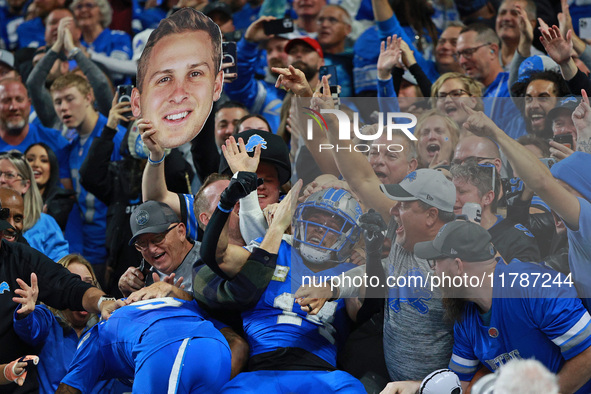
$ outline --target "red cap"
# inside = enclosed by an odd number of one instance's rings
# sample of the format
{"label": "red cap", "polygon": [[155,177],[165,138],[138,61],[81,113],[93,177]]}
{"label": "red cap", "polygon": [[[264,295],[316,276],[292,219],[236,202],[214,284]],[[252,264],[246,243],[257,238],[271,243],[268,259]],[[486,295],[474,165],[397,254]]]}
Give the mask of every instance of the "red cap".
{"label": "red cap", "polygon": [[320,44],[314,39],[310,37],[298,37],[300,38],[295,38],[290,40],[286,45],[284,51],[289,54],[289,52],[294,45],[299,43],[303,43],[307,45],[317,52],[320,57],[324,59],[324,57]]}

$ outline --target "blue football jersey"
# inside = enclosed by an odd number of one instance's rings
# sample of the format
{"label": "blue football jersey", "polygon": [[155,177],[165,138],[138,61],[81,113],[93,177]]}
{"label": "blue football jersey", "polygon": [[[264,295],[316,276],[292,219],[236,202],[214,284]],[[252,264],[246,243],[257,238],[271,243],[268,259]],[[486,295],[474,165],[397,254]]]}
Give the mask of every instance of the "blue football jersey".
{"label": "blue football jersey", "polygon": [[190,302],[168,297],[136,302],[115,311],[108,320],[95,325],[81,340],[77,351],[68,373],[62,382],[79,389],[91,387],[100,379],[112,378],[133,379],[136,372],[150,356],[167,345],[189,338],[209,338],[218,341],[229,351],[229,347],[224,337],[211,321],[206,319],[206,314],[194,300]]}
{"label": "blue football jersey", "polygon": [[344,300],[327,302],[317,315],[308,315],[295,300],[294,292],[301,286],[303,276],[335,276],[356,266],[349,263],[340,264],[333,268],[315,273],[307,267],[297,253],[292,253],[292,246],[283,240],[279,250],[276,268],[273,278],[255,307],[242,313],[244,329],[248,339],[252,355],[268,352],[284,347],[297,347],[305,350],[336,366],[336,358],[337,346],[347,335],[347,320]]}
{"label": "blue football jersey", "polygon": [[[591,346],[591,318],[578,298],[574,286],[565,283],[565,277],[557,272],[535,264],[514,260],[508,265],[498,262],[495,272],[492,306],[489,325],[485,325],[475,304],[471,302],[466,308],[463,320],[455,325],[453,354],[449,366],[463,381],[470,381],[481,363],[493,372],[512,358],[520,359],[535,358],[544,364],[551,372],[558,373],[565,362]],[[587,382],[578,392],[591,392],[591,382]],[[538,281],[534,288],[533,283],[538,275]],[[560,286],[555,278],[561,280]]]}

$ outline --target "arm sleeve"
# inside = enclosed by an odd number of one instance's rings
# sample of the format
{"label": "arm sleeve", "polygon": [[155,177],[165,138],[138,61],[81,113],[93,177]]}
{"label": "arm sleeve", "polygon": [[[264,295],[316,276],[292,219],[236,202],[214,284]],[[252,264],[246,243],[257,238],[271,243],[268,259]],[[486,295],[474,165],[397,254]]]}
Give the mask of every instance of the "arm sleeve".
{"label": "arm sleeve", "polygon": [[83,336],[79,344],[73,359],[69,367],[68,372],[61,382],[79,390],[84,393],[90,392],[90,390],[100,379],[105,370],[105,362],[99,344],[99,329],[101,325],[97,324],[91,328],[91,330]]}
{"label": "arm sleeve", "polygon": [[113,139],[118,131],[105,125],[100,136],[93,140],[86,157],[80,169],[80,183],[87,191],[93,194],[102,202],[106,205],[110,204],[111,198],[113,191],[113,180],[109,168],[111,162],[110,160],[114,145]]}
{"label": "arm sleeve", "polygon": [[53,65],[58,58],[58,54],[51,50],[48,50],[45,55],[32,70],[26,82],[26,86],[34,108],[37,115],[42,124],[46,127],[55,127],[60,124],[59,118],[54,109],[51,96],[45,85],[46,79]]}
{"label": "arm sleeve", "polygon": [[431,97],[431,82],[424,72],[419,64],[417,62],[408,69],[417,81],[419,87],[424,97]]}
{"label": "arm sleeve", "polygon": [[257,44],[249,42],[243,38],[237,43],[237,68],[238,78],[231,83],[224,86],[224,90],[232,100],[238,101],[242,103],[251,110],[257,98],[261,94],[265,94],[263,87],[256,82],[255,75],[255,70],[257,59],[257,55],[258,49]]}
{"label": "arm sleeve", "polygon": [[114,59],[104,54],[92,51],[91,54],[91,59],[101,64],[110,63],[110,70],[114,72],[131,76],[135,76],[137,72],[137,62],[133,60]]}
{"label": "arm sleeve", "polygon": [[454,326],[454,343],[452,356],[448,368],[458,375],[461,381],[471,381],[478,369],[480,363],[478,359],[474,354],[472,346],[469,341],[469,338],[466,334],[464,328],[461,324],[457,323]]}
{"label": "arm sleeve", "polygon": [[264,236],[268,229],[267,221],[265,220],[262,209],[260,207],[256,190],[240,200],[240,213],[239,220],[240,232],[247,245],[253,240]]}
{"label": "arm sleeve", "polygon": [[395,91],[393,82],[393,78],[392,77],[386,80],[377,79],[378,89],[378,98],[390,98],[390,97],[394,98],[398,97]]}
{"label": "arm sleeve", "polygon": [[588,76],[580,70],[578,70],[577,74],[570,80],[567,81],[567,83],[571,92],[572,93],[577,96],[580,96],[581,89],[585,89],[588,94],[591,94],[591,81]]}
{"label": "arm sleeve", "polygon": [[400,24],[395,14],[390,19],[383,21],[378,21],[377,24],[380,37],[380,41],[385,39],[389,36],[396,34],[404,40],[409,45],[410,49],[414,52],[417,63],[424,71],[430,81],[434,82],[439,76],[434,63],[425,59],[421,53],[416,48],[413,43],[413,41],[406,33]]}
{"label": "arm sleeve", "polygon": [[216,275],[208,266],[202,265],[196,268],[196,274],[193,281],[194,298],[213,309],[220,309],[229,308],[241,310],[246,310],[255,306],[267,287],[273,276],[277,259],[277,254],[271,254],[260,248],[255,248],[239,273],[231,280],[225,280]]}
{"label": "arm sleeve", "polygon": [[[363,277],[365,274],[365,266],[358,266],[348,271],[343,274],[332,279],[332,286],[339,288],[339,299],[350,298],[359,296],[359,288],[354,286],[353,287],[354,278],[359,277]],[[340,279],[336,282],[335,279]]]}
{"label": "arm sleeve", "polygon": [[591,46],[587,44],[584,50],[579,57],[580,60],[589,68],[591,68]]}
{"label": "arm sleeve", "polygon": [[53,315],[45,305],[36,305],[35,310],[24,318],[19,320],[17,312],[21,307],[20,304],[15,310],[13,317],[13,326],[15,331],[21,340],[32,346],[36,346],[45,342],[49,333],[51,325],[54,319]]}
{"label": "arm sleeve", "polygon": [[113,92],[107,76],[103,73],[97,65],[80,51],[73,57],[82,71],[87,78],[94,91],[95,98],[99,112],[108,117],[108,116],[113,98]]}
{"label": "arm sleeve", "polygon": [[[581,301],[577,296],[576,292],[573,287],[563,285],[559,288],[555,287],[553,289],[556,293],[554,298],[532,298],[528,300],[531,307],[531,314],[537,318],[540,328],[555,345],[559,346],[565,360],[569,360],[585,350],[591,345],[591,317],[584,307]],[[553,275],[560,275],[560,280],[565,280],[564,275],[553,273]]]}
{"label": "arm sleeve", "polygon": [[[509,75],[508,86],[511,87],[517,81],[519,74],[519,68],[521,64],[526,58],[519,54],[517,50],[515,52],[509,68]],[[510,88],[509,93],[513,99],[512,93]],[[516,105],[517,105],[516,100],[513,100]]]}

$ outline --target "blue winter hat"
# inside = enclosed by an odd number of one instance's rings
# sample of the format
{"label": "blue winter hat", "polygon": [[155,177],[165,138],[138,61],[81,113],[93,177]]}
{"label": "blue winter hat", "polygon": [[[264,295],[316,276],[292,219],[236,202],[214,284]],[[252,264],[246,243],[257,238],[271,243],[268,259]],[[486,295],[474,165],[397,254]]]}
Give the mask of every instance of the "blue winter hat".
{"label": "blue winter hat", "polygon": [[566,183],[580,193],[586,200],[591,201],[591,173],[586,169],[591,168],[591,154],[578,151],[572,154],[568,157],[560,161],[552,166],[551,172],[554,177]]}

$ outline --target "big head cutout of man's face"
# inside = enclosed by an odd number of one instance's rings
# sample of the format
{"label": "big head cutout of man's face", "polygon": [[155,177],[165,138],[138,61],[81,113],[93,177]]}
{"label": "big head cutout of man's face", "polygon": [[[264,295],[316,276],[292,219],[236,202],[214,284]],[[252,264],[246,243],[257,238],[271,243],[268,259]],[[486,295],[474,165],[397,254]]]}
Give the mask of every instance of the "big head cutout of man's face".
{"label": "big head cutout of man's face", "polygon": [[221,34],[218,26],[201,13],[190,8],[184,8],[162,21],[157,28],[150,36],[138,64],[137,88],[133,90],[131,102],[134,116],[142,118],[151,122],[153,129],[157,130],[153,138],[162,148],[174,148],[192,140],[201,130],[212,109],[213,102],[218,100],[222,91],[223,73],[220,69],[221,59]]}

